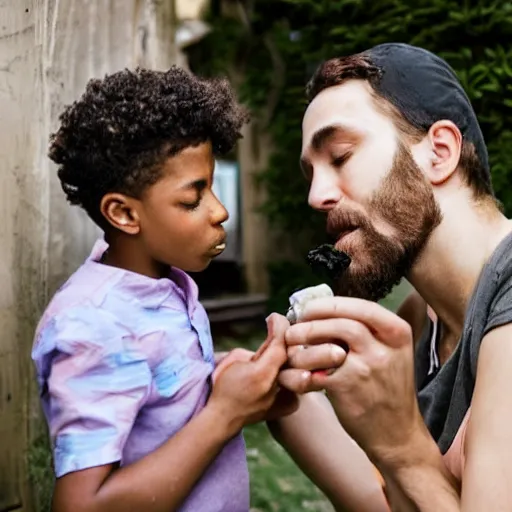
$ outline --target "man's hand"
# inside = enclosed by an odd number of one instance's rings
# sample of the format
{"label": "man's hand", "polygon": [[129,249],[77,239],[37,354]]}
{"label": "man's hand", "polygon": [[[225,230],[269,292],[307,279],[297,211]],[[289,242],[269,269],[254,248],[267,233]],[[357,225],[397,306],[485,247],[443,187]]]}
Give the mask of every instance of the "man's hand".
{"label": "man's hand", "polygon": [[[299,323],[292,326],[287,330],[286,339],[289,349],[289,364],[293,369],[284,371],[279,381],[288,388],[300,392],[325,389],[342,425],[375,462],[385,466],[399,464],[402,458],[411,456],[407,451],[413,446],[418,456],[418,442],[424,440],[430,447],[432,442],[421,417],[416,398],[414,380],[412,335],[409,324],[378,304],[357,299],[337,297],[313,300],[306,307]],[[331,374],[313,372],[308,381],[297,371],[336,368]]]}

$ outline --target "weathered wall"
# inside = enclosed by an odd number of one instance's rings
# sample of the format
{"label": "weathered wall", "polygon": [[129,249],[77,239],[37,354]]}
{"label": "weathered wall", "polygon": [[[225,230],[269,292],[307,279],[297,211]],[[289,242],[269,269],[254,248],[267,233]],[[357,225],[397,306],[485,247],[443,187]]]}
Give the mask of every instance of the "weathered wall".
{"label": "weathered wall", "polygon": [[44,108],[39,57],[41,41],[33,10],[33,1],[0,1],[0,249],[0,334],[0,511],[21,505],[25,487],[24,470],[21,458],[27,439],[27,411],[30,386],[27,381],[30,370],[28,355],[30,332],[34,319],[34,312],[40,308],[44,295],[46,276],[45,260],[41,257],[46,252],[48,223],[48,180],[39,156],[43,150],[39,134]]}
{"label": "weathered wall", "polygon": [[84,258],[98,232],[81,211],[66,204],[55,176],[55,170],[46,157],[48,133],[57,127],[57,117],[63,106],[77,97],[88,79],[127,66],[142,65],[163,68],[181,60],[172,43],[174,13],[171,0],[0,0],[0,333],[0,512],[8,510],[32,511],[25,457],[30,438],[30,420],[35,410],[34,390],[30,352],[35,324],[50,294]]}
{"label": "weathered wall", "polygon": [[[52,7],[44,15],[49,43],[43,59],[47,82],[45,87],[48,100],[48,117],[51,129],[56,128],[58,115],[64,105],[73,101],[81,92],[89,79],[116,70],[137,65],[160,69],[168,67],[171,63],[181,61],[173,43],[174,18],[173,2],[149,0],[81,0],[47,1]],[[81,262],[91,248],[91,241],[100,233],[79,208],[71,208],[64,203],[61,189],[54,172],[51,173],[50,248],[49,288],[52,293]]]}

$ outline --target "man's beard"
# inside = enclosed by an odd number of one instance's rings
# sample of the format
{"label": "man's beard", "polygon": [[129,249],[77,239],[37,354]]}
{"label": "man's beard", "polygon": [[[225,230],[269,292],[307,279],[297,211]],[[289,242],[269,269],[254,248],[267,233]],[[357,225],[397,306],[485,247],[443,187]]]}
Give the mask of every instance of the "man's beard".
{"label": "man's beard", "polygon": [[328,232],[338,238],[341,233],[354,229],[358,230],[355,241],[347,240],[346,244],[341,242],[339,249],[347,253],[352,259],[352,264],[334,285],[336,294],[376,301],[385,297],[407,275],[420,254],[432,232],[441,223],[442,217],[440,209],[431,189],[408,149],[401,143],[397,149],[392,168],[382,184],[370,202],[368,211],[384,221],[394,229],[393,236],[386,236],[377,231],[367,216],[359,211],[346,209],[341,205],[330,212],[328,216]]}

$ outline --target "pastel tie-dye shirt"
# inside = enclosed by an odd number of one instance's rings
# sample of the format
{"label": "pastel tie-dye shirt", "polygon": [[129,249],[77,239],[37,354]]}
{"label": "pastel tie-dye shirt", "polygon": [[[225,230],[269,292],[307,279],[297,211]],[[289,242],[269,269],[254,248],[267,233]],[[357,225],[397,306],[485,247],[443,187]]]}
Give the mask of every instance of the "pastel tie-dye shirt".
{"label": "pastel tie-dye shirt", "polygon": [[[122,465],[133,463],[158,448],[177,432],[204,407],[210,391],[210,376],[214,367],[214,356],[208,318],[204,309],[198,301],[198,290],[192,279],[182,271],[173,268],[170,279],[155,279],[98,263],[107,246],[101,239],[96,244],[90,257],[55,295],[39,323],[32,354],[36,367],[41,400],[52,438],[55,473],[58,478],[70,472],[120,461]],[[179,511],[244,512],[249,511],[249,480],[243,436],[239,434],[229,442],[204,474]]]}

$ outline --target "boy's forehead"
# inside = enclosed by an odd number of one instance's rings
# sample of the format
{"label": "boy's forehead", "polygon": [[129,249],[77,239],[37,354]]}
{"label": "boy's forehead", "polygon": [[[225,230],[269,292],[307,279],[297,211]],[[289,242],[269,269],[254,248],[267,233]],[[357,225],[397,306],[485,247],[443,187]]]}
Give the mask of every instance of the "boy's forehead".
{"label": "boy's forehead", "polygon": [[186,147],[174,155],[168,157],[164,165],[166,172],[176,177],[184,177],[189,176],[195,172],[199,172],[210,171],[214,159],[213,150],[211,142],[207,141],[200,144]]}

